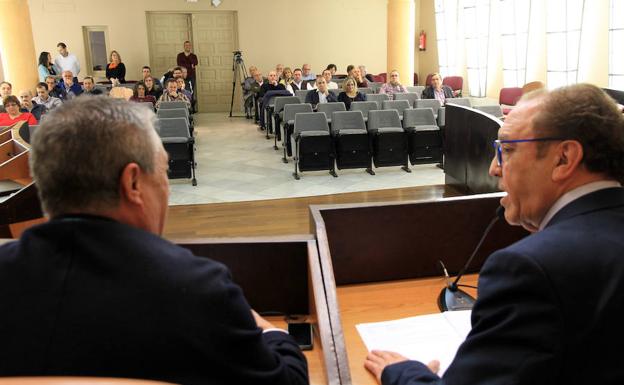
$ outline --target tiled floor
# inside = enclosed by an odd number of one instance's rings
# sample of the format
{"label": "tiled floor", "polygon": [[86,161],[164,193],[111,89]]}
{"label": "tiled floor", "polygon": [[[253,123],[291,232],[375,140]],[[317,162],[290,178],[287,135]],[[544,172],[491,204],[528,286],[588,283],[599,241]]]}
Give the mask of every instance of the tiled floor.
{"label": "tiled floor", "polygon": [[170,205],[244,201],[308,196],[429,185],[444,184],[444,173],[434,165],[421,165],[412,167],[412,173],[406,173],[398,167],[377,168],[375,177],[362,170],[337,170],[339,177],[335,179],[325,171],[311,172],[303,172],[300,180],[294,180],[292,174],[294,167],[291,159],[287,165],[281,162],[281,152],[273,149],[273,138],[266,140],[263,133],[249,120],[242,118],[228,118],[225,113],[196,114],[197,174],[198,185],[194,187],[188,180],[171,180]]}

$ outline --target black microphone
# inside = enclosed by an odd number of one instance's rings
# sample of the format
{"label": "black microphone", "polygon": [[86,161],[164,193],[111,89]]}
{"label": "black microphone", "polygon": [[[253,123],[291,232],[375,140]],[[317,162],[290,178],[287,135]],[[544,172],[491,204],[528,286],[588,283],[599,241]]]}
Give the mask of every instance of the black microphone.
{"label": "black microphone", "polygon": [[447,287],[443,288],[438,298],[438,305],[441,311],[471,310],[476,300],[471,295],[460,289],[458,283],[461,278],[466,272],[488,234],[499,219],[504,219],[505,208],[502,206],[498,206],[495,217],[491,221],[486,228],[482,236],[477,245],[465,264],[457,275],[454,281],[451,281],[443,262],[440,259],[440,263],[447,281]]}

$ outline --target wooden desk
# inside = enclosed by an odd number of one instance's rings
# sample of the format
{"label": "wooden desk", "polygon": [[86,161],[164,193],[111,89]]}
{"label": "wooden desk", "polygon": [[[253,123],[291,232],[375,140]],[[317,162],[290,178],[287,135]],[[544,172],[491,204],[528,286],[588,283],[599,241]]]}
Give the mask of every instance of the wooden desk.
{"label": "wooden desk", "polygon": [[[338,303],[342,321],[342,327],[350,372],[352,384],[363,385],[377,385],[376,378],[364,368],[363,364],[368,351],[355,327],[356,324],[363,323],[385,321],[427,314],[438,313],[437,298],[445,283],[444,278],[425,278],[381,283],[350,285],[342,286],[337,288]],[[476,286],[477,282],[477,274],[465,276],[460,283]],[[476,290],[468,288],[462,288],[472,295],[476,296]]]}

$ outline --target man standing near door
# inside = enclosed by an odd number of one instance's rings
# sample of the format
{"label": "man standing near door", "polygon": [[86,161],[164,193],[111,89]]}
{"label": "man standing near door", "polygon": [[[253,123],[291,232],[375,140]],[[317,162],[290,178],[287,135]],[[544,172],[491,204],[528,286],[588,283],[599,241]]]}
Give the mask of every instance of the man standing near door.
{"label": "man standing near door", "polygon": [[196,87],[196,67],[198,64],[198,59],[196,55],[191,52],[192,47],[190,41],[184,41],[184,51],[179,53],[177,56],[177,65],[183,67],[187,68],[188,74],[187,81],[190,80],[194,88]]}

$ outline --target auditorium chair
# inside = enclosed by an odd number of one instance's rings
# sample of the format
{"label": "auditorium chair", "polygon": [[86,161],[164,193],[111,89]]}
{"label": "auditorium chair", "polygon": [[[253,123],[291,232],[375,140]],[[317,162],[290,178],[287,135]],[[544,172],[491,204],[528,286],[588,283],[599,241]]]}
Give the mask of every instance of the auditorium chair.
{"label": "auditorium chair", "polygon": [[366,101],[373,101],[377,103],[377,108],[375,109],[382,109],[382,102],[384,101],[391,100],[390,95],[386,94],[369,94],[367,95],[366,96]]}
{"label": "auditorium chair", "polygon": [[507,115],[513,108],[521,97],[523,93],[522,88],[518,87],[508,87],[500,89],[499,98],[499,104],[501,105],[504,115]]}
{"label": "auditorium chair", "polygon": [[177,179],[181,178],[190,179],[193,186],[197,185],[195,174],[195,157],[194,140],[189,131],[188,121],[182,117],[174,118],[159,118],[157,121],[157,129],[163,145],[169,156],[169,160],[168,175],[170,179]]}
{"label": "auditorium chair", "polygon": [[289,104],[284,106],[284,114],[283,119],[281,123],[282,137],[283,156],[282,160],[284,163],[288,163],[287,156],[292,156],[292,148],[291,139],[294,127],[295,117],[297,113],[301,113],[305,112],[309,113],[313,112],[311,104],[307,103],[303,104]]}
{"label": "auditorium chair", "polygon": [[493,116],[499,119],[503,118],[503,114],[502,109],[500,105],[481,105],[479,106],[475,106],[474,108],[481,111],[485,113]]}
{"label": "auditorium chair", "polygon": [[415,102],[420,99],[420,95],[421,94],[408,92],[409,93],[395,93],[394,96],[394,100],[407,100],[409,103],[411,108],[415,108]]}
{"label": "auditorium chair", "polygon": [[361,111],[363,115],[365,123],[366,122],[368,121],[369,112],[373,110],[379,110],[381,109],[377,102],[373,101],[363,101],[361,102],[352,102],[351,105],[350,110],[353,111]]}
{"label": "auditorium chair", "polygon": [[332,115],[333,112],[338,111],[346,111],[345,103],[341,102],[332,102],[330,103],[319,103],[317,106],[317,111],[325,113],[329,125],[333,124],[332,123],[331,119]]}
{"label": "auditorium chair", "polygon": [[382,101],[382,109],[384,110],[388,110],[393,109],[397,111],[401,120],[402,120],[403,116],[403,111],[406,109],[411,108],[410,102],[407,100],[390,100],[386,101]]}
{"label": "auditorium chair", "polygon": [[191,136],[194,136],[194,124],[190,117],[189,110],[185,106],[184,108],[162,109],[162,108],[157,111],[157,118],[176,118],[180,117],[185,118],[188,124]]}
{"label": "auditorium chair", "polygon": [[422,93],[426,87],[424,86],[407,86],[406,88],[408,92],[416,93],[420,96],[422,96]]}
{"label": "auditorium chair", "polygon": [[275,103],[272,115],[273,120],[272,127],[274,127],[274,149],[278,150],[277,143],[278,139],[280,141],[282,140],[280,130],[281,120],[283,117],[283,110],[285,105],[292,104],[299,104],[301,103],[299,98],[295,96],[278,96],[274,98]]}
{"label": "auditorium chair", "polygon": [[463,82],[463,77],[459,76],[448,76],[443,79],[443,85],[445,85],[449,87],[453,90],[453,95],[456,97],[462,97]]}
{"label": "auditorium chair", "polygon": [[[378,81],[382,83],[386,83],[387,81],[387,73],[379,73],[376,77],[374,76],[375,81]],[[377,80],[378,79],[380,80]]]}
{"label": "auditorium chair", "polygon": [[296,90],[295,92],[295,96],[298,97],[301,103],[305,103],[305,102],[308,92],[312,91],[310,90]]}
{"label": "auditorium chair", "polygon": [[369,81],[368,83],[368,87],[372,89],[374,94],[378,94],[380,89],[383,84],[384,83],[372,82]]}
{"label": "auditorium chair", "polygon": [[293,134],[293,139],[295,143],[294,160],[294,171],[293,175],[296,180],[300,179],[299,171],[313,171],[328,170],[332,176],[337,177],[335,170],[332,141],[326,117],[324,113],[313,112],[311,113],[296,113]]}
{"label": "auditorium chair", "polygon": [[332,123],[331,130],[334,141],[334,145],[336,157],[336,165],[338,169],[370,168],[371,156],[370,146],[365,122],[361,111],[337,111],[332,113]]}
{"label": "auditorium chair", "polygon": [[442,136],[440,128],[437,125],[432,108],[416,108],[414,109],[408,109],[404,111],[403,126],[407,134],[409,159],[411,164],[440,163],[442,159]]}
{"label": "auditorium chair", "polygon": [[441,107],[441,104],[439,100],[433,99],[420,99],[415,102],[415,108],[428,108],[432,109],[434,116],[437,121],[438,118],[438,114]]}
{"label": "auditorium chair", "polygon": [[398,166],[402,166],[403,171],[412,172],[409,168],[409,162],[407,154],[407,145],[406,134],[402,126],[398,111],[395,109],[388,109],[386,110],[374,110],[369,112],[368,127],[370,146],[372,150],[372,161],[367,171],[371,175],[375,174],[372,168],[373,162],[375,167]]}
{"label": "auditorium chair", "polygon": [[472,107],[472,103],[471,103],[469,98],[449,98],[451,99],[446,99],[446,104],[452,104],[459,105],[467,107]]}
{"label": "auditorium chair", "polygon": [[363,94],[372,94],[374,93],[372,88],[368,87],[361,87],[363,88],[358,88],[358,92],[362,93]]}

